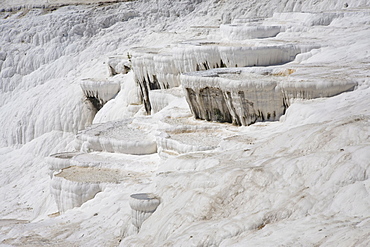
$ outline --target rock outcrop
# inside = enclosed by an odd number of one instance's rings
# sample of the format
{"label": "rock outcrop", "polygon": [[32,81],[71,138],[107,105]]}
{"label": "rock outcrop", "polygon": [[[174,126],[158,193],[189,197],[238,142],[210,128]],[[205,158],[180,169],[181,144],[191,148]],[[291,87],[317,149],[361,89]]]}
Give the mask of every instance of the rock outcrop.
{"label": "rock outcrop", "polygon": [[290,76],[294,71],[293,69],[265,68],[244,68],[242,69],[216,69],[203,72],[195,72],[182,75],[181,78],[188,103],[195,118],[211,121],[224,122],[228,122],[237,125],[249,125],[259,121],[271,121],[278,120],[285,112],[289,106],[291,101],[295,99],[312,99],[320,97],[330,97],[348,91],[353,90],[356,85],[355,82],[344,80],[333,80],[327,79],[322,82],[323,78],[319,81],[314,78],[303,78]]}
{"label": "rock outcrop", "polygon": [[106,102],[115,97],[120,90],[120,85],[118,82],[114,81],[110,81],[106,79],[100,79],[88,78],[90,79],[85,79],[80,82],[80,85],[86,97],[93,105],[96,109],[96,110],[100,110]]}
{"label": "rock outcrop", "polygon": [[263,46],[235,43],[223,43],[204,41],[198,42],[189,42],[177,45],[173,47],[160,49],[143,49],[134,51],[132,59],[132,64],[136,79],[140,87],[141,96],[147,113],[151,114],[152,108],[149,95],[151,90],[172,88],[181,85],[180,79],[180,75],[187,72],[200,71],[216,68],[228,67],[226,68],[253,66],[265,66],[283,64],[292,61],[297,54],[307,51],[317,46],[294,45],[290,44],[279,45],[275,44]]}

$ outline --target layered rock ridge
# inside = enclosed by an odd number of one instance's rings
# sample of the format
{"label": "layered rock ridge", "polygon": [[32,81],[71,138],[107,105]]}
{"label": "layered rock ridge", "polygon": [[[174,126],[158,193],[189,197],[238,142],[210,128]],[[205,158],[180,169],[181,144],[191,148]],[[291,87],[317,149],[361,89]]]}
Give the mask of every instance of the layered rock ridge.
{"label": "layered rock ridge", "polygon": [[266,66],[282,64],[292,61],[297,54],[308,51],[318,46],[305,45],[283,44],[273,44],[262,46],[258,46],[255,44],[245,44],[229,42],[224,43],[209,41],[194,41],[181,43],[168,48],[158,49],[140,49],[133,51],[132,64],[140,91],[141,96],[145,109],[149,115],[152,111],[152,106],[150,100],[150,90],[165,89],[181,86],[180,75],[187,72],[200,71],[225,67],[229,68],[236,67],[259,66]]}
{"label": "layered rock ridge", "polygon": [[327,80],[323,83],[314,78],[305,78],[289,76],[295,71],[294,69],[264,68],[257,68],[227,69],[215,69],[203,72],[194,72],[185,74],[181,76],[182,83],[186,96],[187,101],[195,118],[211,121],[226,122],[232,123],[236,125],[249,125],[259,121],[270,121],[279,120],[294,99],[312,99],[320,97],[328,97],[336,95],[343,92],[353,90],[357,83],[344,80],[343,81]]}

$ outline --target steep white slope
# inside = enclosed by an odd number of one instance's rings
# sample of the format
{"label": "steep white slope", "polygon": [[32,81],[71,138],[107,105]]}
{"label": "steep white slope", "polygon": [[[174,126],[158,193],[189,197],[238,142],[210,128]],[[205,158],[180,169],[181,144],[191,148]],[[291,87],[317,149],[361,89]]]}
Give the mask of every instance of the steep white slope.
{"label": "steep white slope", "polygon": [[[21,89],[11,93],[12,97],[0,107],[0,115],[3,127],[0,133],[1,138],[0,145],[5,146],[19,144],[24,144],[51,131],[59,131],[75,133],[85,128],[91,124],[95,114],[96,110],[90,102],[84,99],[81,90],[78,85],[66,83],[64,85],[59,83],[59,80],[51,80],[42,85],[38,85],[27,90]],[[18,110],[14,111],[15,106]]]}
{"label": "steep white slope", "polygon": [[23,7],[40,7],[44,8],[51,7],[55,7],[67,5],[72,4],[88,4],[101,3],[110,2],[108,3],[117,2],[124,2],[128,0],[19,0],[9,1],[3,0],[1,1],[2,5],[1,8],[5,10],[17,9]]}
{"label": "steep white slope", "polygon": [[[2,22],[0,29],[1,54],[0,113],[6,127],[1,129],[0,133],[2,146],[28,142],[34,138],[52,130],[60,130],[75,133],[90,124],[94,113],[86,104],[81,90],[77,89],[77,85],[85,78],[107,77],[106,58],[115,54],[126,54],[129,46],[139,45],[146,35],[163,28],[163,23],[169,22],[178,15],[184,15],[193,10],[195,3],[190,3],[187,7],[176,13],[179,7],[173,3],[165,2],[160,4],[167,7],[148,16],[147,12],[158,7],[157,2],[148,4],[138,1],[97,7],[96,4],[90,7],[78,6],[69,6],[57,9],[41,9],[21,10],[17,12],[1,12]],[[47,123],[48,116],[62,117],[54,123]],[[25,110],[12,111],[8,104],[12,105],[14,101],[18,108]],[[19,123],[22,127],[18,127],[10,121]],[[71,105],[62,108],[66,103]],[[54,89],[55,95],[51,93]]]}
{"label": "steep white slope", "polygon": [[53,131],[37,138],[24,145],[20,149],[10,148],[1,153],[1,166],[2,170],[0,192],[0,199],[2,202],[0,212],[2,219],[19,219],[32,220],[42,215],[53,213],[56,211],[56,205],[49,192],[50,182],[50,171],[47,163],[44,158],[50,154],[60,152],[64,150],[66,145],[74,139],[74,134],[64,133],[60,131]]}

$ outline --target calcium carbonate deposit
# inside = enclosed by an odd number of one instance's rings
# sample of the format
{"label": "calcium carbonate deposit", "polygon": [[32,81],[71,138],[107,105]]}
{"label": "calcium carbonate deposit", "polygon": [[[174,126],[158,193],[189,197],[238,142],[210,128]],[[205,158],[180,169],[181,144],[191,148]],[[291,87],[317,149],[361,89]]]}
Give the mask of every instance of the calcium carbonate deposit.
{"label": "calcium carbonate deposit", "polygon": [[0,246],[7,246],[228,246],[370,246],[370,41],[370,0],[356,0],[259,0],[113,0],[1,0],[0,8]]}

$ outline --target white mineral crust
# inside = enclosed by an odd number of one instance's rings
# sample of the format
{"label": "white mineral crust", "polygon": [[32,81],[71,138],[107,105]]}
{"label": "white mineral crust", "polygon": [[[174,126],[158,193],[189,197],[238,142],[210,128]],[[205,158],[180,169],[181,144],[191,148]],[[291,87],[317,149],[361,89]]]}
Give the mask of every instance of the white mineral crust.
{"label": "white mineral crust", "polygon": [[[234,0],[142,0],[117,2],[93,0],[0,0],[0,246],[9,246],[254,246],[370,246],[370,179],[370,110],[370,81],[369,77],[370,49],[370,0],[262,0],[256,1]],[[80,82],[87,78],[103,78],[120,86],[120,91],[98,111],[81,89]],[[161,203],[153,214],[142,223],[138,233],[137,228],[153,207],[136,205],[142,214],[131,216],[130,197],[131,193],[148,191],[160,195]],[[258,27],[282,27],[275,37],[245,39],[249,31],[259,33]],[[172,91],[193,89],[194,101],[189,104],[198,107],[199,112],[211,121],[195,119],[183,94]],[[68,160],[50,160],[49,154],[86,151]],[[260,120],[248,126],[238,126],[227,123],[239,118],[241,123],[248,123],[258,105]],[[91,96],[99,97],[112,90],[97,84],[91,87]],[[63,171],[50,180],[51,169]],[[221,28],[230,33],[231,40],[223,35]],[[229,29],[234,25],[241,28],[246,30]],[[75,167],[67,169],[68,162]]]}
{"label": "white mineral crust", "polygon": [[260,38],[265,38],[272,37],[276,36],[280,32],[282,28],[279,26],[265,26],[259,25],[257,24],[256,26],[248,25],[222,25],[220,26],[220,30],[225,38],[226,38],[230,40],[242,40]]}
{"label": "white mineral crust", "polygon": [[159,197],[151,193],[140,193],[138,194],[133,194],[130,196],[129,203],[132,210],[132,224],[140,230],[141,226],[145,220],[151,216],[157,208],[161,202]]}
{"label": "white mineral crust", "polygon": [[87,201],[92,199],[98,193],[102,191],[107,183],[119,183],[122,179],[120,171],[113,169],[89,167],[73,167],[63,168],[60,172],[54,174],[51,183],[51,192],[55,199],[59,212],[62,213],[69,209],[80,206]]}
{"label": "white mineral crust", "polygon": [[101,124],[95,124],[80,133],[77,137],[82,143],[82,151],[100,151],[131,154],[151,154],[156,152],[156,147],[155,136],[144,129],[131,125],[129,119],[124,121],[109,122]]}
{"label": "white mineral crust", "polygon": [[58,172],[62,169],[68,167],[72,165],[71,161],[73,157],[78,156],[76,155],[82,154],[79,152],[64,152],[60,153],[52,154],[50,156],[45,159],[49,165],[50,174],[51,178],[54,172]]}
{"label": "white mineral crust", "polygon": [[110,81],[106,79],[101,79],[89,78],[87,79],[83,79],[80,83],[80,85],[83,91],[85,96],[89,98],[95,98],[99,101],[101,105],[104,105],[106,102],[115,97],[120,90],[120,83],[116,81]]}
{"label": "white mineral crust", "polygon": [[323,78],[324,82],[314,78],[302,78],[288,75],[291,71],[293,74],[295,70],[289,69],[282,71],[263,68],[243,69],[217,69],[204,72],[195,72],[181,75],[182,84],[189,104],[195,118],[216,121],[227,122],[231,122],[237,125],[249,125],[257,121],[274,120],[278,120],[284,113],[294,99],[312,99],[320,97],[330,97],[354,89],[357,83],[344,79],[334,79]]}

